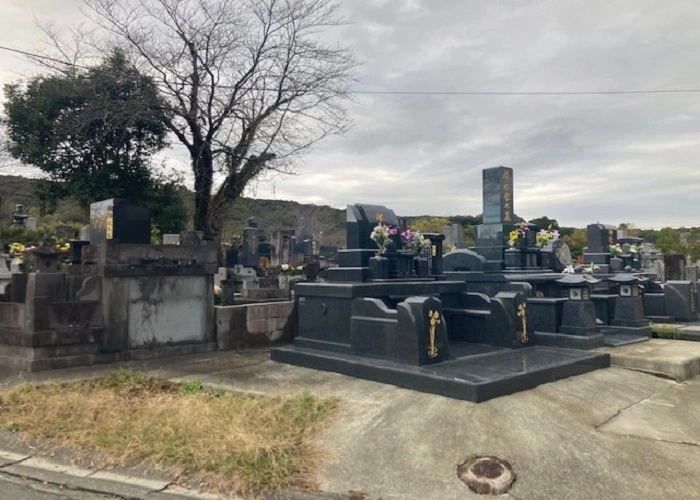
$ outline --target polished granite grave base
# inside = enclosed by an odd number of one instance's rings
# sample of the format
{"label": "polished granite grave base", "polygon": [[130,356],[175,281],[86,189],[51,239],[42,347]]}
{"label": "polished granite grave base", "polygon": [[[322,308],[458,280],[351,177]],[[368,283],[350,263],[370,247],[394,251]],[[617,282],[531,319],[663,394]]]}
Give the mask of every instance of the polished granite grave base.
{"label": "polished granite grave base", "polygon": [[652,330],[650,326],[640,327],[626,327],[605,325],[600,328],[604,336],[604,345],[607,347],[616,347],[643,342],[648,342],[652,335]]}
{"label": "polished granite grave base", "polygon": [[636,334],[616,333],[604,333],[604,347],[617,347],[644,342],[648,342],[650,338],[649,336],[644,336]]}
{"label": "polished granite grave base", "polygon": [[453,359],[434,365],[420,367],[400,364],[385,360],[347,354],[290,346],[273,349],[271,355],[273,361],[281,362],[390,384],[418,391],[436,394],[458,399],[479,402],[533,388],[539,385],[610,366],[610,355],[605,353],[539,346],[515,350],[491,347],[483,345],[451,342],[450,347]]}

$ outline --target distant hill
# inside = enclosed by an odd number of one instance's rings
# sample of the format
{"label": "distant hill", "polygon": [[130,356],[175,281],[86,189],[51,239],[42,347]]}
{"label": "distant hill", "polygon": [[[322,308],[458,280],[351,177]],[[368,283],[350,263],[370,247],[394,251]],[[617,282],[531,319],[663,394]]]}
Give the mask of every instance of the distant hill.
{"label": "distant hill", "polygon": [[[322,239],[322,245],[345,246],[345,211],[326,206],[306,205],[291,201],[242,198],[233,204],[226,222],[223,240],[227,241],[233,235],[240,235],[250,217],[254,217],[268,234],[279,229],[294,229],[299,236],[301,219],[305,218],[309,221],[308,226],[316,237]],[[0,175],[0,220],[4,225],[8,222],[16,204],[23,204],[26,212],[38,218],[41,226],[41,218],[38,212],[38,204],[32,188],[32,179],[20,176]],[[60,204],[56,214],[50,219],[87,224],[89,217],[75,203],[67,201]],[[183,189],[183,196],[192,214],[194,206],[194,197],[192,192]],[[132,201],[138,204],[138,199]]]}

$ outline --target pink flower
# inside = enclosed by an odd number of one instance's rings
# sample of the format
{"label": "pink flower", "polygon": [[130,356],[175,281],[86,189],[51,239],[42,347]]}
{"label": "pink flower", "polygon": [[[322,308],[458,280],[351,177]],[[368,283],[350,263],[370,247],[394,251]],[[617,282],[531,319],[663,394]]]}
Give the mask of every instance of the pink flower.
{"label": "pink flower", "polygon": [[398,229],[394,227],[390,227],[388,232],[390,236],[391,235],[397,235],[398,233]]}
{"label": "pink flower", "polygon": [[407,230],[403,232],[402,231],[401,236],[406,240],[410,240],[412,236],[412,234],[410,230]]}

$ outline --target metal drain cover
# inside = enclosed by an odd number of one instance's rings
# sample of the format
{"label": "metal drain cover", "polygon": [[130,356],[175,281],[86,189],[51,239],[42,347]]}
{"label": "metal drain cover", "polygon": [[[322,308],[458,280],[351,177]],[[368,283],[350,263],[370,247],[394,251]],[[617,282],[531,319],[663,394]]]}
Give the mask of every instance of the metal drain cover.
{"label": "metal drain cover", "polygon": [[458,476],[474,493],[496,495],[505,493],[510,489],[515,479],[515,475],[509,462],[500,458],[491,456],[471,458],[457,467],[457,472]]}

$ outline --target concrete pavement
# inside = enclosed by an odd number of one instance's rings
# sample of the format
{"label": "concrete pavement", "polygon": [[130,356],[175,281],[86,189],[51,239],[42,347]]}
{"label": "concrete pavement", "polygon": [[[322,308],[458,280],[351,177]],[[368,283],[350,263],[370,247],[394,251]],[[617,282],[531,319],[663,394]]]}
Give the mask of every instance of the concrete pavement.
{"label": "concrete pavement", "polygon": [[645,372],[665,377],[679,381],[683,381],[700,375],[700,342],[680,340],[652,339],[646,342],[613,348],[603,348],[598,350],[610,353],[612,365]]}
{"label": "concrete pavement", "polygon": [[63,487],[50,484],[45,484],[40,482],[7,475],[0,473],[0,490],[2,498],[20,500],[112,500],[120,498],[118,497],[110,496],[83,491],[73,490],[68,490]]}
{"label": "concrete pavement", "polygon": [[[194,378],[220,388],[273,395],[292,395],[305,390],[322,396],[331,395],[341,398],[341,408],[315,440],[326,456],[317,473],[321,488],[336,498],[344,498],[350,490],[368,493],[368,499],[449,499],[477,498],[457,479],[456,466],[470,455],[494,455],[510,461],[518,477],[506,499],[594,499],[697,498],[700,490],[700,445],[700,431],[695,423],[700,421],[700,380],[694,379],[680,383],[648,374],[615,367],[539,386],[535,389],[477,404],[412,391],[331,373],[272,363],[266,350],[257,351],[213,353],[177,359],[129,363],[130,367],[175,380]],[[103,367],[31,375],[31,380],[76,379],[104,375],[117,368]],[[18,377],[5,378],[5,384],[17,383]]]}

